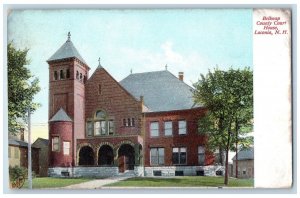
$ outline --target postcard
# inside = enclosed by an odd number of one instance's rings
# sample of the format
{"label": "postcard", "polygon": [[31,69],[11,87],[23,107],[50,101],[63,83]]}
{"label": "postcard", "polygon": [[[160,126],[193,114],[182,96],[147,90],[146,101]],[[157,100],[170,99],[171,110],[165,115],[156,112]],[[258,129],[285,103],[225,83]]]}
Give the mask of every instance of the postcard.
{"label": "postcard", "polygon": [[16,9],[8,7],[6,19],[7,25],[7,102],[8,110],[6,136],[7,144],[7,170],[5,183],[8,194],[24,190],[47,189],[62,191],[76,189],[101,191],[119,189],[143,189],[146,194],[151,188],[175,190],[179,188],[208,189],[224,189],[291,188],[293,183],[292,152],[293,141],[292,124],[292,8],[206,8],[201,6],[192,8],[107,8],[64,8],[44,9],[34,8]]}

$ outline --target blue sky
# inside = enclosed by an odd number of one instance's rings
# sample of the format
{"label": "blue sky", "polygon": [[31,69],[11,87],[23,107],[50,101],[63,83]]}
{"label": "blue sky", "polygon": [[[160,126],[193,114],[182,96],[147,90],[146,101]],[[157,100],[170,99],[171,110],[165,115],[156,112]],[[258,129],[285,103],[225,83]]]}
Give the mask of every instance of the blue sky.
{"label": "blue sky", "polygon": [[129,75],[131,70],[135,73],[160,70],[164,70],[167,63],[168,70],[176,76],[180,70],[184,72],[184,81],[190,85],[198,80],[200,73],[206,74],[209,69],[213,69],[217,64],[220,69],[225,69],[231,66],[235,68],[242,67],[252,67],[252,9],[159,9],[153,10],[149,9],[139,10],[95,10],[17,10],[11,12],[8,17],[8,41],[13,41],[16,47],[21,49],[30,48],[28,57],[31,61],[29,67],[33,74],[40,79],[41,92],[35,97],[36,101],[41,103],[42,107],[33,114],[32,121],[34,126],[46,126],[48,121],[48,65],[46,61],[67,39],[67,33],[71,31],[71,39],[80,54],[91,68],[90,77],[98,65],[98,58],[101,57],[101,64],[118,82]]}

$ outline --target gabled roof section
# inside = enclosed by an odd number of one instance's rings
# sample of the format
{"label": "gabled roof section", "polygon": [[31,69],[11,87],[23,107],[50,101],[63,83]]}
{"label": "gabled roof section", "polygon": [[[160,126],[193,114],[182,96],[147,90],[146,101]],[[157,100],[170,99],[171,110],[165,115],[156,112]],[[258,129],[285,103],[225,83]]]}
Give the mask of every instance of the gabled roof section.
{"label": "gabled roof section", "polygon": [[64,110],[63,108],[60,108],[58,112],[48,121],[50,122],[61,121],[65,121],[72,122],[71,118],[70,118]]}
{"label": "gabled roof section", "polygon": [[144,96],[144,103],[148,108],[150,112],[156,112],[176,110],[181,110],[195,108],[202,106],[195,105],[193,98],[193,88],[186,84],[171,73],[167,70],[162,70],[164,71],[160,71],[141,73],[131,74],[121,81],[120,80],[120,84],[130,93],[138,100],[140,96]]}
{"label": "gabled roof section", "polygon": [[[250,147],[252,148],[244,149],[238,152],[238,160],[253,160],[254,158],[254,148]],[[236,154],[232,159],[232,160],[236,160]]]}
{"label": "gabled roof section", "polygon": [[95,71],[94,72],[90,77],[88,80],[88,81],[92,80],[94,75],[97,75],[97,72],[104,71],[112,80],[116,82],[117,85],[131,97],[135,100],[138,101],[140,101],[140,98],[137,98],[135,97],[126,89],[118,82],[117,81],[113,76],[111,76],[109,72],[101,65],[100,66],[100,61],[99,64]]}
{"label": "gabled roof section", "polygon": [[[49,142],[49,140],[47,139],[42,138],[38,138],[33,144],[33,145],[42,144],[45,146],[48,146]],[[36,147],[38,147],[37,145]]]}
{"label": "gabled roof section", "polygon": [[[9,145],[20,147],[28,147],[28,143],[24,141],[18,140],[9,139]],[[32,147],[33,148],[39,148],[33,145],[32,146]]]}
{"label": "gabled roof section", "polygon": [[51,57],[46,61],[50,62],[49,61],[59,60],[68,58],[72,58],[74,57],[78,59],[85,64],[87,64],[83,58],[81,56],[78,51],[73,44],[70,38],[70,31],[68,35],[68,39]]}

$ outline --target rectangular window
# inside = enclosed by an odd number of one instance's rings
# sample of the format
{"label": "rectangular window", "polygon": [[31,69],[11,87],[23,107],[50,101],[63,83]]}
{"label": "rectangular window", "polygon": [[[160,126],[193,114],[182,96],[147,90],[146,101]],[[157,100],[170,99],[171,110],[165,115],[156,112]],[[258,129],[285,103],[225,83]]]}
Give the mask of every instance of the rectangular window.
{"label": "rectangular window", "polygon": [[205,164],[205,148],[203,146],[199,146],[198,149],[198,164],[202,166],[206,165]]}
{"label": "rectangular window", "polygon": [[171,136],[172,134],[172,121],[167,121],[165,122],[164,123],[164,128],[165,136]]}
{"label": "rectangular window", "polygon": [[100,121],[96,121],[95,123],[94,121],[94,131],[95,135],[100,135],[101,128],[100,125]]}
{"label": "rectangular window", "polygon": [[14,147],[14,158],[18,158],[17,159],[20,157],[20,151],[18,147]]}
{"label": "rectangular window", "polygon": [[181,120],[180,122],[179,120],[179,127],[178,125],[179,131],[179,135],[187,134],[186,133],[186,121],[185,120]]}
{"label": "rectangular window", "polygon": [[63,142],[63,151],[64,155],[70,155],[70,142]]}
{"label": "rectangular window", "polygon": [[108,121],[108,123],[109,135],[113,135],[114,133],[114,124],[113,120],[112,120]]}
{"label": "rectangular window", "polygon": [[131,121],[132,126],[135,126],[135,119],[133,117]]}
{"label": "rectangular window", "polygon": [[164,165],[164,148],[151,148],[150,151],[150,155],[151,165]]}
{"label": "rectangular window", "polygon": [[59,137],[52,137],[52,151],[59,151]]}
{"label": "rectangular window", "polygon": [[106,121],[100,121],[101,135],[106,135]]}
{"label": "rectangular window", "polygon": [[173,148],[173,152],[172,157],[173,164],[186,164],[187,159],[186,156],[187,156],[186,147],[176,147],[178,148]]}
{"label": "rectangular window", "polygon": [[151,137],[155,137],[159,136],[159,123],[157,122],[151,122],[150,125],[150,135]]}
{"label": "rectangular window", "polygon": [[92,136],[93,134],[93,122],[89,121],[88,123],[87,121],[87,136]]}

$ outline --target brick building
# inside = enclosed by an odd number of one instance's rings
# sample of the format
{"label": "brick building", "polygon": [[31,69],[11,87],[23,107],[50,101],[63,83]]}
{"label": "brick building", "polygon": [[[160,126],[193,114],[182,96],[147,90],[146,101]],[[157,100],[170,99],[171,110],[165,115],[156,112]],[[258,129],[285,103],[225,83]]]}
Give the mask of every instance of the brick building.
{"label": "brick building", "polygon": [[48,175],[53,176],[101,176],[124,175],[149,176],[194,175],[214,175],[221,167],[216,165],[214,155],[205,149],[205,137],[199,134],[197,124],[200,117],[204,115],[205,108],[193,103],[193,88],[184,83],[184,77],[182,71],[177,78],[167,70],[143,73],[131,74],[118,83],[105,69],[100,63],[94,73],[89,77],[89,67],[72,43],[69,33],[68,40],[47,61],[49,65],[49,163]]}

